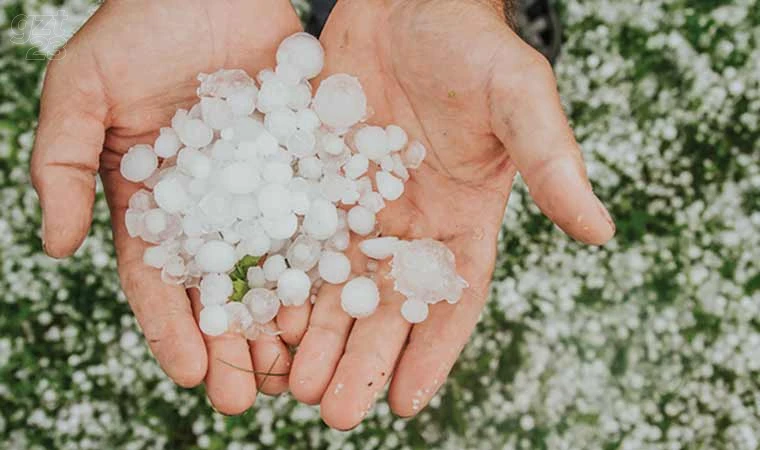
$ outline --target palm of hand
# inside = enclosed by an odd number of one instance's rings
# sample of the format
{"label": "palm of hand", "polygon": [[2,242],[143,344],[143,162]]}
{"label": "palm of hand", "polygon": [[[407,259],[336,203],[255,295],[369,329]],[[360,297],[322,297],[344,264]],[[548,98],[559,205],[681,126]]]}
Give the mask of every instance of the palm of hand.
{"label": "palm of hand", "polygon": [[[432,307],[427,321],[413,327],[400,317],[399,308],[403,300],[383,274],[388,270],[387,264],[380,265],[381,306],[373,316],[354,322],[340,311],[339,289],[329,286],[320,292],[291,370],[290,387],[297,399],[310,403],[320,403],[323,419],[334,428],[348,429],[359,423],[393,372],[388,401],[395,413],[410,417],[424,407],[443,382],[474,327],[487,296],[494,265],[496,241],[513,177],[521,164],[535,184],[546,184],[541,155],[519,155],[504,146],[525,147],[525,136],[517,136],[508,143],[505,138],[526,123],[508,120],[509,112],[493,105],[508,98],[515,85],[534,73],[534,63],[544,72],[546,66],[504,25],[503,19],[482,3],[440,0],[425,2],[339,1],[321,37],[327,55],[326,74],[344,72],[357,76],[363,84],[372,112],[368,122],[380,125],[399,124],[428,147],[428,156],[419,170],[413,172],[403,197],[387,206],[378,216],[380,232],[408,239],[430,237],[444,241],[456,255],[458,272],[471,284],[457,305],[441,303]],[[595,203],[580,212],[589,216],[565,227],[578,237],[591,241],[604,240],[606,223],[599,224],[599,210]],[[579,210],[556,211],[556,196],[536,199],[560,226],[567,223],[566,214],[578,214]],[[304,318],[294,319],[288,311],[281,321],[288,341],[297,343],[304,330],[288,330],[289,323],[305,324]],[[352,262],[354,272],[362,272],[367,261],[353,249]],[[571,154],[551,170],[579,163],[579,156]],[[570,180],[570,189],[587,188],[582,180]],[[562,111],[556,104],[548,117]],[[547,94],[557,96],[553,83]],[[515,74],[505,80],[503,72]]]}
{"label": "palm of hand", "polygon": [[193,289],[190,302],[184,289],[164,284],[157,273],[143,264],[142,255],[147,244],[127,236],[124,217],[130,196],[140,187],[123,179],[118,171],[120,158],[132,145],[154,141],[160,127],[167,126],[176,109],[190,107],[196,100],[197,74],[224,68],[242,68],[252,75],[271,65],[279,41],[300,29],[300,23],[287,0],[267,0],[214,2],[160,1],[107,2],[68,44],[66,57],[50,66],[43,93],[41,117],[32,170],[45,215],[44,235],[47,253],[59,257],[72,253],[83,241],[90,223],[96,172],[100,171],[111,211],[115,242],[123,288],[154,354],[167,374],[180,385],[193,386],[205,379],[209,398],[220,411],[232,414],[244,411],[255,401],[257,378],[262,391],[274,393],[287,389],[285,380],[275,377],[255,377],[253,372],[286,372],[290,354],[278,338],[266,336],[248,345],[244,338],[227,336],[216,338],[202,337],[196,323],[199,301]]}

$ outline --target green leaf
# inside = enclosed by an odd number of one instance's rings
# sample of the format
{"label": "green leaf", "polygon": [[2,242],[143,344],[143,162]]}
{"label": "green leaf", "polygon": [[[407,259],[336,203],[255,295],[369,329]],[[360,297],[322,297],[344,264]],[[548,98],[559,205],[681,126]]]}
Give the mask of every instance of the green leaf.
{"label": "green leaf", "polygon": [[230,297],[230,301],[241,301],[249,289],[247,278],[248,269],[257,265],[261,258],[249,255],[246,255],[238,261],[233,270],[229,275],[233,282],[233,293]]}
{"label": "green leaf", "polygon": [[248,292],[249,288],[247,281],[243,280],[233,280],[233,293],[230,297],[230,301],[241,301],[244,296]]}

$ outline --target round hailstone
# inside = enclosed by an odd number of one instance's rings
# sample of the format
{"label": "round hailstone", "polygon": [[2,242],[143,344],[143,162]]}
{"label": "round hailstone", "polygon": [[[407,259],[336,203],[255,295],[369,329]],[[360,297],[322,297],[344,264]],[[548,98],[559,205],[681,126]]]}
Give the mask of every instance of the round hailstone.
{"label": "round hailstone", "polygon": [[183,143],[187,146],[196,148],[200,148],[210,144],[213,138],[213,130],[205,123],[199,119],[188,119],[182,126],[178,133]]}
{"label": "round hailstone", "polygon": [[286,143],[288,151],[299,158],[303,158],[309,156],[314,155],[316,151],[316,139],[313,133],[308,130],[299,130],[291,134]]}
{"label": "round hailstone", "polygon": [[147,247],[143,255],[143,262],[147,265],[154,268],[161,269],[172,255],[165,246],[156,246],[152,247]]}
{"label": "round hailstone", "polygon": [[201,238],[197,237],[189,237],[184,239],[182,243],[182,247],[183,251],[187,253],[188,255],[192,256],[196,255],[198,251],[205,241]]}
{"label": "round hailstone", "polygon": [[303,271],[291,268],[284,270],[278,279],[277,288],[277,295],[285,306],[299,306],[303,305],[310,294],[311,286],[311,281],[308,275]]}
{"label": "round hailstone", "polygon": [[320,258],[322,247],[320,242],[306,235],[300,234],[290,245],[286,253],[287,262],[290,267],[304,271],[309,271],[316,265]]}
{"label": "round hailstone", "polygon": [[388,141],[388,146],[390,151],[394,152],[402,150],[406,145],[408,141],[408,137],[406,132],[400,127],[396,125],[390,125],[385,128]]}
{"label": "round hailstone", "polygon": [[290,194],[291,210],[295,213],[302,216],[306,214],[310,207],[310,200],[308,192],[291,192]]}
{"label": "round hailstone", "polygon": [[404,185],[403,181],[387,172],[383,171],[376,172],[376,183],[378,191],[385,199],[392,201],[400,198],[404,191]]}
{"label": "round hailstone", "polygon": [[401,305],[401,314],[405,320],[414,324],[424,322],[428,316],[429,308],[427,303],[414,299],[408,299]]}
{"label": "round hailstone", "polygon": [[290,36],[281,42],[276,53],[276,60],[277,64],[290,64],[296,67],[301,76],[308,79],[316,77],[322,71],[324,64],[324,51],[318,39],[309,34],[304,32],[300,32]]}
{"label": "round hailstone", "polygon": [[195,256],[195,260],[203,272],[214,272],[221,273],[230,271],[234,267],[236,260],[234,247],[228,243],[221,241],[208,241],[202,245]]}
{"label": "round hailstone", "polygon": [[228,103],[219,98],[202,97],[200,103],[203,120],[211,129],[220,130],[226,128],[232,125],[234,119],[234,115],[232,110]]}
{"label": "round hailstone", "polygon": [[200,297],[201,303],[205,306],[224,304],[233,292],[233,284],[231,279],[227,274],[219,273],[207,273],[202,279],[200,283]]}
{"label": "round hailstone", "polygon": [[409,144],[409,146],[402,154],[402,159],[407,168],[412,169],[417,169],[425,158],[426,154],[426,149],[424,145],[418,141],[414,141]]}
{"label": "round hailstone", "polygon": [[360,235],[365,236],[372,232],[375,227],[375,214],[368,209],[362,206],[355,206],[349,210],[347,218],[349,227],[352,231]]}
{"label": "round hailstone", "polygon": [[162,232],[167,229],[168,223],[168,219],[167,214],[162,210],[157,208],[147,211],[143,216],[143,223],[145,228],[148,232],[156,235]]}
{"label": "round hailstone", "polygon": [[293,65],[285,63],[281,64],[279,63],[275,69],[275,73],[276,77],[286,84],[292,89],[301,82],[303,78],[300,74],[299,69]]}
{"label": "round hailstone", "polygon": [[382,195],[376,192],[372,191],[368,191],[361,195],[359,200],[359,204],[364,207],[368,209],[372,212],[376,214],[385,207],[385,203]]}
{"label": "round hailstone", "polygon": [[306,215],[303,224],[303,228],[306,233],[316,239],[321,240],[327,239],[334,234],[338,227],[338,216],[336,208],[334,204],[322,198],[317,198],[312,201],[309,210]]}
{"label": "round hailstone", "polygon": [[132,182],[140,182],[146,180],[154,173],[158,166],[158,158],[149,145],[140,144],[132,147],[129,150],[122,158],[120,168],[121,173],[124,178]]}
{"label": "round hailstone", "polygon": [[326,153],[335,156],[340,155],[344,152],[345,144],[343,138],[337,135],[331,133],[327,133],[322,136],[321,140],[321,144]]}
{"label": "round hailstone", "polygon": [[297,121],[297,129],[313,133],[316,130],[320,127],[321,123],[316,113],[311,109],[301,109],[296,113]]}
{"label": "round hailstone", "polygon": [[332,284],[339,284],[345,282],[349,277],[351,270],[351,265],[349,260],[344,253],[327,250],[325,250],[320,257],[318,268],[320,277],[325,281]]}
{"label": "round hailstone", "polygon": [[250,288],[260,288],[265,286],[267,281],[262,267],[255,266],[248,269],[246,278]]}
{"label": "round hailstone", "polygon": [[358,152],[364,155],[371,160],[380,161],[384,156],[388,155],[389,151],[388,139],[384,129],[377,126],[365,126],[356,131],[353,137],[354,144]]}
{"label": "round hailstone", "polygon": [[255,141],[261,133],[265,131],[263,123],[259,119],[246,116],[242,116],[235,119],[232,129],[235,140],[240,142],[245,141]]}
{"label": "round hailstone", "polygon": [[167,178],[158,182],[155,186],[153,191],[155,200],[157,204],[161,209],[170,214],[178,213],[187,207],[191,199],[190,198],[179,180],[175,178]]}
{"label": "round hailstone", "polygon": [[345,164],[343,168],[346,176],[352,179],[356,179],[360,177],[366,173],[368,169],[369,165],[369,160],[365,155],[361,154],[353,154],[347,164]]}
{"label": "round hailstone", "polygon": [[341,293],[341,305],[344,311],[354,318],[362,318],[371,315],[376,309],[379,303],[379,292],[377,286],[374,281],[366,277],[357,277],[345,284]]}
{"label": "round hailstone", "polygon": [[361,242],[359,246],[361,252],[370,258],[380,260],[385,259],[393,255],[393,252],[397,249],[399,241],[397,237],[380,237],[382,238],[367,239]]}
{"label": "round hailstone", "polygon": [[256,197],[248,195],[236,195],[233,199],[233,206],[236,217],[242,220],[249,220],[258,217],[259,213],[260,213]]}
{"label": "round hailstone", "polygon": [[267,156],[275,154],[279,149],[279,143],[275,137],[270,133],[265,130],[259,134],[255,142],[258,154],[261,156]]}
{"label": "round hailstone", "polygon": [[316,93],[313,103],[314,109],[323,124],[336,129],[347,129],[359,122],[366,116],[367,108],[367,101],[366,96],[358,79],[346,74],[335,74],[322,81]]}
{"label": "round hailstone", "polygon": [[301,176],[308,179],[315,180],[319,179],[322,175],[323,171],[323,162],[319,158],[315,157],[309,157],[298,160],[298,171]]}
{"label": "round hailstone", "polygon": [[263,256],[270,251],[272,244],[271,238],[266,234],[262,228],[261,232],[245,239],[239,244],[246,254],[257,257]]}
{"label": "round hailstone", "polygon": [[141,190],[135,192],[130,198],[128,202],[128,207],[135,210],[140,211],[145,211],[154,207],[155,207],[155,202],[154,204],[152,193],[144,189],[139,189]]}
{"label": "round hailstone", "polygon": [[380,160],[379,164],[382,170],[388,172],[392,171],[394,167],[394,163],[392,155],[389,154],[385,156]]}
{"label": "round hailstone", "polygon": [[144,227],[144,223],[143,218],[144,213],[133,209],[128,209],[125,214],[125,226],[130,237],[136,237],[140,235],[143,231]]}
{"label": "round hailstone", "polygon": [[265,217],[260,220],[267,235],[274,239],[288,239],[294,235],[298,228],[298,219],[296,215],[291,213],[282,216],[271,218]]}
{"label": "round hailstone", "polygon": [[272,76],[263,81],[258,95],[257,108],[262,112],[267,114],[276,109],[286,107],[290,99],[290,89],[288,85],[283,82],[277,77],[272,74]]}
{"label": "round hailstone", "polygon": [[175,130],[169,127],[164,127],[160,129],[160,134],[157,138],[154,144],[154,150],[157,156],[163,158],[168,158],[174,156],[181,147],[182,145],[178,135]]}
{"label": "round hailstone", "polygon": [[211,159],[202,152],[196,149],[187,147],[178,152],[176,166],[185,173],[195,178],[206,179],[212,171],[212,164]]}
{"label": "round hailstone", "polygon": [[263,170],[263,176],[265,181],[269,183],[273,183],[285,185],[293,178],[293,172],[291,166],[287,163],[276,161],[272,161],[265,164]]}
{"label": "round hailstone", "polygon": [[231,94],[227,97],[226,101],[235,116],[245,116],[250,114],[254,111],[258,94],[258,88],[255,86],[248,86]]}
{"label": "round hailstone", "polygon": [[265,217],[275,218],[284,216],[290,213],[290,193],[286,187],[280,184],[270,183],[262,187],[258,193],[258,205],[260,210]]}
{"label": "round hailstone", "polygon": [[261,288],[254,288],[246,293],[242,300],[243,304],[247,307],[252,317],[254,322],[261,324],[267,323],[275,318],[280,307],[280,301],[272,290]]}
{"label": "round hailstone", "polygon": [[339,251],[345,251],[348,247],[350,243],[350,233],[346,230],[339,230],[330,238],[329,243],[332,248]]}
{"label": "round hailstone", "polygon": [[304,81],[297,84],[292,90],[290,94],[290,98],[288,104],[288,108],[295,110],[301,110],[308,107],[312,97],[312,92],[310,84]]}
{"label": "round hailstone", "polygon": [[224,307],[220,305],[213,305],[204,308],[201,310],[199,320],[199,326],[202,332],[209,336],[218,336],[226,332],[229,326],[227,313]]}
{"label": "round hailstone", "polygon": [[287,268],[286,264],[285,259],[282,255],[274,254],[276,255],[269,255],[264,263],[262,268],[263,268],[265,276],[268,281],[277,281],[280,276]]}
{"label": "round hailstone", "polygon": [[250,194],[257,188],[260,182],[260,177],[256,168],[250,164],[242,162],[236,162],[229,165],[222,170],[220,176],[222,185],[225,190],[232,194]]}
{"label": "round hailstone", "polygon": [[287,142],[288,137],[296,131],[297,127],[297,120],[295,112],[286,108],[278,108],[265,115],[265,128],[275,137],[281,142]]}

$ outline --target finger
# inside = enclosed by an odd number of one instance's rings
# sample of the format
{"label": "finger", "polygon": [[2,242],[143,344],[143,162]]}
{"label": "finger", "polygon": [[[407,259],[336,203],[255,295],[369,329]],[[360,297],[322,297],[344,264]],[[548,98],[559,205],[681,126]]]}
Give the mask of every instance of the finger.
{"label": "finger", "polygon": [[[208,358],[208,370],[205,378],[206,392],[211,403],[216,410],[227,415],[236,415],[241,414],[247,410],[254,404],[257,391],[253,365],[248,341],[242,336],[232,333],[226,333],[219,336],[213,336],[203,335],[207,350]],[[200,301],[200,295],[198,289],[189,289],[189,293],[195,317],[197,321],[202,307]]]}
{"label": "finger", "polygon": [[191,309],[187,294],[182,287],[168,285],[161,280],[159,271],[144,264],[142,256],[147,244],[139,239],[130,238],[127,232],[124,219],[129,197],[140,187],[124,180],[117,171],[103,171],[103,179],[106,196],[110,206],[114,240],[122,286],[131,307],[152,351],[162,368],[173,381],[184,387],[196,386],[204,379],[207,367],[206,349]]}
{"label": "finger", "polygon": [[427,320],[413,327],[408,343],[402,354],[396,367],[389,391],[388,400],[393,411],[399,416],[409,417],[417,414],[426,406],[444,382],[475,327],[488,296],[489,288],[495,257],[496,233],[491,233],[492,237],[480,243],[454,242],[447,243],[453,248],[465,248],[461,251],[456,251],[457,269],[470,285],[464,292],[459,302],[453,305],[446,302],[441,302],[431,306]]}
{"label": "finger", "polygon": [[307,404],[318,404],[325,390],[328,385],[343,351],[345,343],[353,321],[343,310],[340,303],[340,295],[343,285],[324,284],[320,289],[311,316],[309,326],[295,355],[289,379],[290,390],[296,399]]}
{"label": "finger", "polygon": [[108,108],[101,82],[93,69],[92,60],[75,38],[67,48],[66,57],[53,62],[49,65],[43,87],[39,120],[31,164],[32,182],[39,196],[43,218],[42,234],[44,250],[51,256],[59,258],[69,256],[82,244],[90,225],[95,192],[95,178],[99,165],[99,156],[103,147],[105,123]]}
{"label": "finger", "polygon": [[290,353],[285,345],[279,337],[264,333],[260,333],[255,340],[249,341],[250,351],[256,376],[256,383],[258,390],[268,395],[278,395],[288,390],[288,378],[291,365],[291,358]]}
{"label": "finger", "polygon": [[281,332],[280,338],[289,345],[294,346],[300,343],[307,329],[312,307],[311,301],[307,301],[302,306],[284,306],[280,308],[276,319],[277,325]]}
{"label": "finger", "polygon": [[551,66],[541,55],[515,37],[504,46],[500,61],[490,81],[491,114],[492,128],[507,150],[527,184],[534,199],[543,212],[568,234],[586,243],[603,244],[613,237],[615,230],[614,223],[607,210],[593,192],[586,174],[580,151],[562,108]]}
{"label": "finger", "polygon": [[406,341],[411,325],[401,316],[400,309],[405,298],[394,289],[392,281],[388,278],[389,266],[384,262],[377,275],[380,292],[381,303],[373,315],[355,321],[347,343],[345,352],[340,361],[334,376],[322,399],[320,407],[323,420],[331,427],[341,430],[351,429],[358,425],[373,406],[377,397],[383,389],[392,372],[397,359]]}

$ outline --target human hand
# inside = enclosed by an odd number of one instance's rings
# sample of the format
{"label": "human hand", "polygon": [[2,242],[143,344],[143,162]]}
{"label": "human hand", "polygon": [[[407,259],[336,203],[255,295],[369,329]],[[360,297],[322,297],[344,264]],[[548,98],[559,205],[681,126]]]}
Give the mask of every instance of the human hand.
{"label": "human hand", "polygon": [[201,335],[195,320],[200,306],[196,289],[190,302],[184,289],[163,284],[157,271],[143,264],[144,241],[129,238],[123,221],[129,198],[141,186],[126,181],[119,173],[120,157],[134,144],[154,141],[161,126],[167,126],[176,109],[188,107],[196,101],[197,74],[224,68],[241,68],[252,74],[272,65],[277,46],[284,37],[300,30],[300,23],[288,0],[228,0],[211,2],[176,0],[135,0],[127,2],[106,2],[67,45],[65,57],[50,64],[44,85],[38,130],[31,167],[33,183],[39,195],[43,212],[43,241],[46,252],[55,258],[71,255],[85,239],[91,220],[95,189],[95,175],[100,171],[111,212],[120,275],[125,293],[152,350],[164,370],[177,383],[188,388],[205,380],[209,399],[220,412],[231,414],[243,412],[253,404],[258,389],[271,394],[287,390],[286,379],[252,374],[264,372],[287,372],[290,356],[278,337],[264,336],[249,344],[243,337],[228,335],[212,338]]}
{"label": "human hand", "polygon": [[[277,319],[287,341],[300,344],[290,375],[290,388],[296,398],[307,403],[320,403],[322,417],[332,428],[349,429],[358,424],[392,374],[388,400],[394,412],[405,417],[418,413],[441,386],[475,326],[488,295],[496,254],[496,242],[514,175],[519,170],[541,210],[567,233],[584,242],[599,245],[611,239],[616,229],[608,213],[592,192],[578,147],[564,115],[550,65],[506,26],[496,0],[341,0],[334,9],[321,38],[327,53],[324,76],[341,71],[359,77],[374,113],[368,121],[380,125],[398,123],[428,147],[428,157],[407,183],[404,197],[390,204],[377,216],[382,233],[409,239],[430,237],[444,241],[456,255],[457,269],[470,284],[459,304],[436,303],[426,321],[412,327],[398,313],[403,300],[387,278],[379,277],[381,305],[371,317],[355,321],[340,309],[340,286],[324,285],[313,308],[285,309]],[[363,272],[367,260],[354,248],[348,251],[355,272]],[[388,272],[387,263],[378,272]]]}

